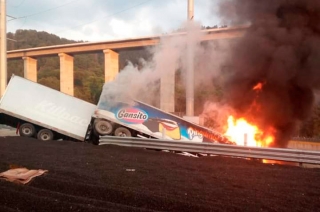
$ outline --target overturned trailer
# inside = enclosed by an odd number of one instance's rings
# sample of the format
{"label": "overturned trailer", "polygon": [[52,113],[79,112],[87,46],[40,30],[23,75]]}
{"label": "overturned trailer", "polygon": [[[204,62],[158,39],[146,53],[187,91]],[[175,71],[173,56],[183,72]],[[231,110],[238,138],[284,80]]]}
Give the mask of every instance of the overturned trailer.
{"label": "overturned trailer", "polygon": [[12,75],[4,94],[1,99],[0,104],[0,124],[3,124],[17,128],[17,132],[20,136],[37,138],[41,140],[47,140],[62,139],[82,141],[89,139],[87,130],[90,123],[92,115],[97,106],[95,105],[69,95],[18,76]]}
{"label": "overturned trailer", "polygon": [[195,142],[206,142],[228,144],[235,144],[222,134],[218,132],[185,120],[184,119],[169,113],[167,113],[157,108],[139,101],[130,99],[126,101],[117,101],[107,100],[101,97],[96,109],[92,117],[91,124],[92,133],[93,133],[97,136],[114,136],[137,137],[148,138],[165,139],[178,141]]}

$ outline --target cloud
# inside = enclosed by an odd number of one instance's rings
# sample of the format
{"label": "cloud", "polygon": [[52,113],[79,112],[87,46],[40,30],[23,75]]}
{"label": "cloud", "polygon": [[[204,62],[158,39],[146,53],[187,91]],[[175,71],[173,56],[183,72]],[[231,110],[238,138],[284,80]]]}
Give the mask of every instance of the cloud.
{"label": "cloud", "polygon": [[[170,32],[182,26],[187,17],[187,0],[133,0],[129,1],[125,0],[97,0],[93,1],[79,0],[70,0],[65,2],[48,0],[34,1],[11,0],[7,4],[7,14],[20,19],[12,20],[7,22],[7,32],[14,32],[18,29],[33,29],[39,31],[45,31],[59,36],[65,38],[74,40],[95,41],[114,39],[120,39],[154,35],[161,33]],[[202,0],[200,1],[195,1],[195,20],[199,21],[207,26],[219,24],[219,19],[212,13],[211,0]]]}

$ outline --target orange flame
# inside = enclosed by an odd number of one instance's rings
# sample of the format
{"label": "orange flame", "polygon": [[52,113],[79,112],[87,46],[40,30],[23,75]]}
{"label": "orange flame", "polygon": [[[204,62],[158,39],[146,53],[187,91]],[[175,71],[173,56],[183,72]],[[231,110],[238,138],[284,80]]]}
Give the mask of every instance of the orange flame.
{"label": "orange flame", "polygon": [[238,145],[249,146],[265,147],[270,145],[274,140],[274,136],[269,136],[263,137],[264,134],[262,130],[260,130],[257,126],[253,125],[248,122],[243,118],[240,118],[235,120],[233,116],[229,116],[228,119],[228,126],[227,130],[225,134],[227,136]]}
{"label": "orange flame", "polygon": [[263,83],[260,82],[256,84],[253,88],[253,90],[261,90],[263,86]]}
{"label": "orange flame", "polygon": [[[244,117],[237,119],[230,115],[228,118],[228,126],[225,135],[232,141],[239,145],[250,146],[265,147],[270,146],[274,141],[275,130],[271,127],[265,131],[264,131],[257,126],[253,124],[248,122]],[[259,95],[267,81],[263,81],[257,83],[251,90],[256,91],[256,95],[251,104],[247,110],[254,114],[262,111],[262,106],[259,102]]]}

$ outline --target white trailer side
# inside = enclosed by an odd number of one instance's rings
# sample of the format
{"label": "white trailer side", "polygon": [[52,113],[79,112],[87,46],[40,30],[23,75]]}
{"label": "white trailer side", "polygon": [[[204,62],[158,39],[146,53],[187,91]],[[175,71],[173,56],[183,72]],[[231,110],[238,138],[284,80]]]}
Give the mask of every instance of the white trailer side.
{"label": "white trailer side", "polygon": [[[60,134],[77,140],[84,141],[88,127],[90,123],[92,114],[96,108],[96,105],[87,102],[37,83],[31,81],[21,77],[13,75],[0,102],[0,114],[4,114],[5,117],[10,117],[14,118],[22,123],[25,122],[33,124],[36,128],[36,130],[47,129]],[[3,123],[9,125],[11,124]]]}

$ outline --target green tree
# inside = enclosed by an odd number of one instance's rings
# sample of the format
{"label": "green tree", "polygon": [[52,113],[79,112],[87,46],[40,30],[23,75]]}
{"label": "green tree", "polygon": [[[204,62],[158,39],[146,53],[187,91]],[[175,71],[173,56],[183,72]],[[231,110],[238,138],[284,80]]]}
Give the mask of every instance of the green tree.
{"label": "green tree", "polygon": [[43,85],[47,86],[56,90],[60,90],[60,83],[58,79],[56,77],[50,76],[51,77],[42,78],[38,80],[38,83]]}

